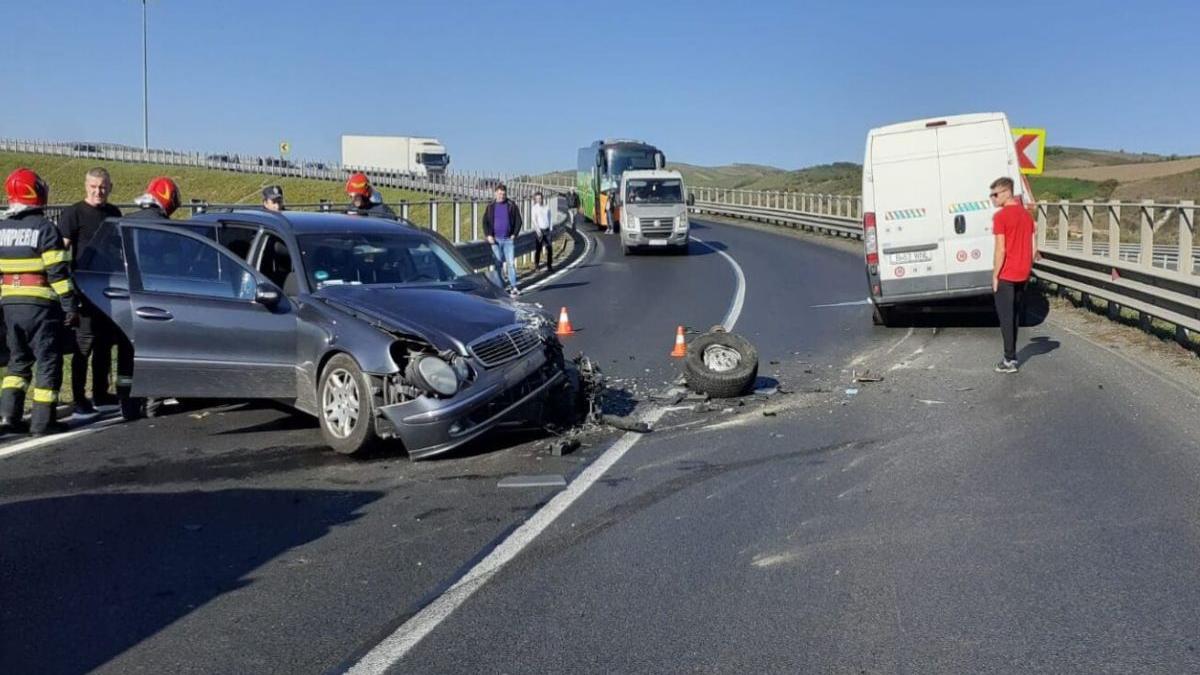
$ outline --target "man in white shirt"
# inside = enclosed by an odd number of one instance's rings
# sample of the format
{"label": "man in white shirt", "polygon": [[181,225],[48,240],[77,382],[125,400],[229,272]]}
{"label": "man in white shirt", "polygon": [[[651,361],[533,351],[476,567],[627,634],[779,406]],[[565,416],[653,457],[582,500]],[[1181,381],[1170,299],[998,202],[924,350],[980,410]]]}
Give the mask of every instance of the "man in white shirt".
{"label": "man in white shirt", "polygon": [[541,252],[544,246],[546,252],[547,270],[553,273],[553,241],[552,230],[553,226],[550,206],[544,202],[544,198],[542,192],[536,192],[533,197],[534,201],[531,211],[531,220],[536,239],[535,252],[535,271],[540,265]]}

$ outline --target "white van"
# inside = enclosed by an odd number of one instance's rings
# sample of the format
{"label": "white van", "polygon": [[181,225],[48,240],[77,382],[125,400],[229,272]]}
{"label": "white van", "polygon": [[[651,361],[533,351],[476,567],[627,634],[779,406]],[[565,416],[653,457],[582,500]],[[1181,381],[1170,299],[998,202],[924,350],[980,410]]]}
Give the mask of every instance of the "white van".
{"label": "white van", "polygon": [[1033,203],[1022,177],[1009,124],[1004,113],[982,113],[921,120],[872,129],[867,138],[863,173],[863,220],[866,267],[875,323],[886,325],[893,306],[990,293],[994,246],[989,185],[1001,175],[1013,179],[1018,199]]}

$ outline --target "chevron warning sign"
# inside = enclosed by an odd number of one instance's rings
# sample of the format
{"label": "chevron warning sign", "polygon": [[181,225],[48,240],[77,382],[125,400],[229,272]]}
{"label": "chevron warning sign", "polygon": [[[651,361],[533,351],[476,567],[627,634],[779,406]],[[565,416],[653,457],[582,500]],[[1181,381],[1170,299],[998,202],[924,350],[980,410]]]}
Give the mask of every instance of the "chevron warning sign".
{"label": "chevron warning sign", "polygon": [[1046,133],[1045,129],[1015,129],[1011,129],[1014,139],[1021,173],[1029,175],[1039,175],[1043,173],[1044,167],[1045,143]]}

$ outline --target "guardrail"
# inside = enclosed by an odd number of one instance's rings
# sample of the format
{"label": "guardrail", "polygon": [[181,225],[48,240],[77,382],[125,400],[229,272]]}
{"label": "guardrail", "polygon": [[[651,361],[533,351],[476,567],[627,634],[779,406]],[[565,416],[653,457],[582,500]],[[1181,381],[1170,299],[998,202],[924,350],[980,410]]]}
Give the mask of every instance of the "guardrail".
{"label": "guardrail", "polygon": [[[402,220],[413,226],[436,231],[450,240],[476,271],[491,268],[495,262],[491,245],[484,240],[482,234],[482,214],[490,200],[453,200],[389,203]],[[215,211],[259,210],[258,206],[251,204],[216,204],[195,200],[180,207],[190,215]],[[535,236],[527,224],[527,230],[514,241],[514,256],[519,264],[530,262],[536,243]],[[288,210],[342,213],[345,205],[323,201],[315,204],[288,204]],[[573,224],[564,220],[553,228],[554,241],[575,229]],[[45,210],[47,217],[56,221],[65,205],[49,205]],[[532,204],[532,199],[517,200],[527,223]],[[141,208],[134,204],[116,205],[126,213]],[[567,210],[555,208],[555,212],[565,216]]]}
{"label": "guardrail", "polygon": [[[1087,200],[1080,202],[1058,201],[1036,203],[1035,210],[1041,260],[1035,263],[1035,278],[1081,293],[1085,304],[1090,296],[1107,302],[1109,317],[1116,318],[1123,307],[1136,312],[1144,328],[1155,318],[1175,326],[1176,340],[1192,348],[1189,332],[1200,332],[1200,250],[1195,249],[1195,202],[1187,199],[1176,202],[1097,202]],[[862,197],[781,192],[765,192],[698,187],[690,190],[697,200],[693,211],[800,228],[832,235],[861,239]]]}

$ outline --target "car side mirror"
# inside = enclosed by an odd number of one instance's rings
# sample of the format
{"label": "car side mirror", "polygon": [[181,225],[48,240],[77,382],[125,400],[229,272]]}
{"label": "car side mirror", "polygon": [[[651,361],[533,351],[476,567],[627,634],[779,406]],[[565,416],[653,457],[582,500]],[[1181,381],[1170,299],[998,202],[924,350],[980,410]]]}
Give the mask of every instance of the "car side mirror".
{"label": "car side mirror", "polygon": [[263,305],[268,308],[273,308],[277,306],[281,299],[281,292],[273,286],[265,283],[261,283],[256,287],[255,302]]}
{"label": "car side mirror", "polygon": [[688,194],[687,197],[687,202],[686,202],[688,206],[694,206],[695,204],[695,195],[693,194]]}

